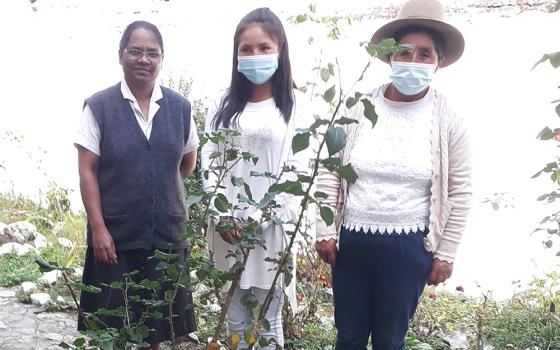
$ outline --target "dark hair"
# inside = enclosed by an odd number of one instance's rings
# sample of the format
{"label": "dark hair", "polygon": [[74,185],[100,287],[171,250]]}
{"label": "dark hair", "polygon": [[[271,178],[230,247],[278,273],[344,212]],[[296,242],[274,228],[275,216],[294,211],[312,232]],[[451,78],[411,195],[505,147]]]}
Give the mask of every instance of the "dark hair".
{"label": "dark hair", "polygon": [[395,39],[397,43],[404,37],[409,34],[414,33],[424,33],[431,37],[431,38],[434,43],[435,48],[438,55],[438,61],[444,57],[445,52],[445,48],[443,39],[439,32],[431,28],[420,26],[408,26],[403,28],[402,28],[393,34],[393,38]]}
{"label": "dark hair", "polygon": [[119,55],[120,57],[128,44],[133,31],[140,28],[150,31],[155,35],[163,55],[164,49],[163,40],[160,32],[157,27],[153,24],[146,21],[136,21],[129,24],[124,31],[121,38],[119,46]]}
{"label": "dark hair", "polygon": [[252,11],[242,18],[237,26],[234,37],[232,72],[232,76],[230,86],[211,123],[216,130],[221,125],[227,128],[232,124],[235,125],[238,117],[245,107],[250,97],[251,86],[251,82],[237,70],[238,62],[237,57],[240,37],[247,28],[252,25],[259,25],[277,44],[279,49],[278,68],[271,79],[272,83],[272,94],[276,105],[283,116],[286,124],[290,119],[294,102],[293,91],[294,85],[292,77],[287,38],[282,24],[278,17],[268,8],[259,8]]}

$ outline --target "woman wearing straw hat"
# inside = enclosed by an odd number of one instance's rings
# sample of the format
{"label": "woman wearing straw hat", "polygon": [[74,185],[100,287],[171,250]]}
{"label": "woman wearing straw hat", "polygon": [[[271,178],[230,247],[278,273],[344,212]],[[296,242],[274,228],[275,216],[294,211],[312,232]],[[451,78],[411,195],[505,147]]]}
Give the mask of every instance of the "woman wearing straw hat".
{"label": "woman wearing straw hat", "polygon": [[321,258],[332,266],[336,327],[338,332],[336,350],[365,350],[370,336],[375,350],[403,349],[409,321],[413,314],[426,283],[436,285],[450,278],[458,245],[465,227],[471,195],[471,158],[467,134],[462,121],[448,105],[444,96],[430,86],[433,74],[440,68],[450,65],[459,59],[464,49],[464,38],[458,30],[445,22],[443,5],[435,0],[409,0],[402,8],[397,19],[381,27],[372,37],[373,45],[391,37],[408,48],[381,59],[391,65],[390,82],[374,90],[369,98],[376,108],[379,120],[373,130],[358,106],[350,114],[358,121],[347,128],[347,143],[340,156],[344,164],[352,164],[359,177],[355,183],[348,184],[336,174],[321,168],[317,190],[327,193],[329,202],[336,210],[337,221],[329,226],[318,217],[316,248]]}

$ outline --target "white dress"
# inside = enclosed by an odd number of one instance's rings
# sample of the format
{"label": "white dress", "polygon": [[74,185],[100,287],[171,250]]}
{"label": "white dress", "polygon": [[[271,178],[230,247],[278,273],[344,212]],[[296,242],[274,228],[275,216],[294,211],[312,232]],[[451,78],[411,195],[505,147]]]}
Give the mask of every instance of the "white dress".
{"label": "white dress", "polygon": [[[249,186],[254,200],[258,202],[263,198],[270,186],[277,181],[271,178],[250,176],[252,172],[279,174],[285,164],[293,165],[299,170],[310,174],[309,159],[309,151],[303,151],[293,155],[291,148],[291,142],[297,128],[310,126],[311,122],[307,122],[300,102],[305,98],[300,94],[296,94],[296,100],[290,121],[286,123],[272,98],[258,103],[248,103],[238,119],[238,124],[235,128],[241,134],[232,138],[233,145],[241,150],[252,153],[259,158],[256,164],[250,161],[240,161],[231,171],[233,176],[242,177]],[[267,224],[264,228],[263,234],[266,241],[266,250],[258,247],[250,252],[248,261],[240,281],[239,288],[246,289],[253,287],[269,289],[276,273],[276,264],[264,260],[268,258],[279,258],[276,253],[285,249],[290,239],[285,233],[286,225]],[[228,271],[235,262],[241,260],[241,256],[225,258],[234,246],[224,241],[214,230],[214,221],[210,219],[207,233],[208,245],[217,268]],[[301,198],[280,193],[275,199],[280,206],[276,213],[284,221],[297,220]],[[238,204],[237,196],[240,192],[245,195],[243,187],[233,186],[229,176],[221,185],[225,187],[220,190],[232,204]],[[202,171],[209,169],[212,161],[210,155],[216,151],[221,152],[213,142],[207,142],[201,152]],[[254,206],[247,206],[241,203],[246,209],[237,211],[233,214],[236,218],[243,219],[250,217],[259,221],[261,214]],[[205,133],[215,131],[211,124],[220,102],[216,101],[210,108],[206,122]],[[285,291],[293,307],[295,307],[295,284],[293,280]],[[211,176],[204,183],[205,191],[211,191],[217,180]],[[277,281],[277,287],[286,288],[283,276]],[[295,254],[293,254],[294,268],[293,275],[295,279]]]}

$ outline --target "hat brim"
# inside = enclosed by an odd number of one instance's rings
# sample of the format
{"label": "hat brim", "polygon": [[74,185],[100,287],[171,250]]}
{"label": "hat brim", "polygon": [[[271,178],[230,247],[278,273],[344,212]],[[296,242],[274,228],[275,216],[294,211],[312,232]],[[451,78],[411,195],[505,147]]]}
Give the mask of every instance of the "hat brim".
{"label": "hat brim", "polygon": [[[416,26],[429,28],[434,30],[440,34],[442,38],[445,51],[443,60],[440,65],[440,67],[445,67],[457,61],[463,55],[465,43],[464,38],[460,31],[453,26],[442,21],[425,18],[408,18],[404,19],[398,19],[384,25],[375,32],[372,37],[371,43],[375,45],[380,43],[385,39],[390,38],[401,29],[407,27]],[[378,57],[384,62],[389,63],[389,58],[385,56],[383,57]]]}

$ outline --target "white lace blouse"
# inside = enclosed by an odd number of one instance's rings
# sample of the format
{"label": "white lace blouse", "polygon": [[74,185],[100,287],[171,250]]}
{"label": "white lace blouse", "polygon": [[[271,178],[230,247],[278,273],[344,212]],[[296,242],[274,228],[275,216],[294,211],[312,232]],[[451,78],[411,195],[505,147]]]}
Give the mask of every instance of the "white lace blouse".
{"label": "white lace blouse", "polygon": [[432,121],[436,100],[434,91],[430,88],[425,97],[420,100],[412,102],[397,102],[386,99],[381,92],[373,101],[378,115],[378,122],[373,129],[367,124],[359,130],[349,161],[359,176],[358,180],[348,188],[348,196],[344,214],[344,226],[349,229],[356,230],[405,233],[426,229],[429,223],[432,168],[431,153]]}

